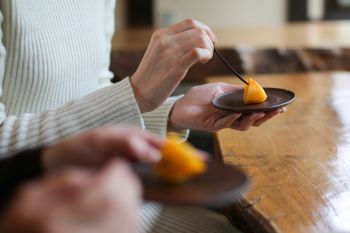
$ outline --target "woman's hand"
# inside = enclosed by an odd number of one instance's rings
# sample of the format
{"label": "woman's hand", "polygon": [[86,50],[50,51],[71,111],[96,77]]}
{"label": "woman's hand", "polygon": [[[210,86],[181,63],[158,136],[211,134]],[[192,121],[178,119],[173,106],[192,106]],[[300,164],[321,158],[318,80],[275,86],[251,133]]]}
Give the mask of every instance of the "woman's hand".
{"label": "woman's hand", "polygon": [[120,161],[114,161],[101,171],[97,173],[77,169],[56,173],[43,179],[43,180],[28,184],[20,189],[18,193],[11,202],[0,224],[0,232],[5,233],[16,233],[20,232],[35,233],[83,233],[87,232],[96,233],[113,233],[120,232],[122,233],[137,232],[138,228],[136,218],[137,212],[141,202],[141,188],[139,182],[125,162]]}
{"label": "woman's hand", "polygon": [[198,62],[205,63],[209,61],[213,55],[214,42],[216,42],[216,37],[209,27],[199,22],[190,19],[157,31],[152,36],[150,43],[142,60],[136,72],[131,78],[131,83],[141,112],[145,112],[152,111],[163,103],[169,96],[185,76],[191,66]]}
{"label": "woman's hand", "polygon": [[123,157],[129,160],[137,160],[145,162],[157,162],[160,158],[160,150],[164,142],[164,140],[136,128],[116,127],[102,127],[80,135],[71,137],[46,148],[43,154],[43,165],[46,170],[54,170],[68,166],[97,167],[103,165],[112,158],[119,157]]}
{"label": "woman's hand", "polygon": [[242,88],[242,87],[221,83],[216,83],[212,84],[207,84],[191,88],[186,95],[175,103],[170,116],[170,127],[174,130],[192,129],[212,132],[215,131],[226,128],[230,128],[242,131],[248,130],[250,126],[259,126],[276,115],[285,111],[285,108],[266,113],[256,113],[244,115],[237,113],[232,113],[215,108],[212,103],[213,99],[218,95]]}

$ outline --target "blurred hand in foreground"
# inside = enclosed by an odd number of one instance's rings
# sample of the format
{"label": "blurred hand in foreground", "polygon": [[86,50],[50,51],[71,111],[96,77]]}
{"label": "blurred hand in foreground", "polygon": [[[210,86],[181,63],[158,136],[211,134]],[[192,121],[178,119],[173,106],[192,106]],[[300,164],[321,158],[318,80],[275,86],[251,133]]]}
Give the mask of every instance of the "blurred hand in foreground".
{"label": "blurred hand in foreground", "polygon": [[138,228],[136,218],[137,211],[141,204],[141,190],[139,182],[131,171],[126,163],[121,160],[112,162],[102,170],[98,172],[91,172],[75,169],[53,174],[41,180],[25,185],[12,200],[0,224],[0,232],[5,233],[17,233],[21,232],[32,233],[116,233],[130,233],[137,232]]}
{"label": "blurred hand in foreground", "polygon": [[160,150],[164,142],[164,140],[136,128],[111,126],[100,128],[68,138],[46,148],[43,153],[43,158],[42,158],[44,169],[48,171],[55,170],[69,166],[93,167],[98,167],[103,165],[111,159],[118,157],[122,157],[128,160],[135,160],[145,162],[156,162],[161,158]]}

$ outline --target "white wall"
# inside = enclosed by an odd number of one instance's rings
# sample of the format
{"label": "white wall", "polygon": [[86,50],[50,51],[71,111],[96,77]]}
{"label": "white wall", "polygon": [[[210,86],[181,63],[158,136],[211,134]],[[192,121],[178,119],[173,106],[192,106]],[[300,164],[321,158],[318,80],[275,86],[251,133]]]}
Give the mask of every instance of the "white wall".
{"label": "white wall", "polygon": [[287,16],[286,5],[287,0],[155,0],[155,22],[157,27],[162,27],[175,22],[188,18],[194,18],[203,22],[212,27],[243,26],[275,25],[285,24]]}

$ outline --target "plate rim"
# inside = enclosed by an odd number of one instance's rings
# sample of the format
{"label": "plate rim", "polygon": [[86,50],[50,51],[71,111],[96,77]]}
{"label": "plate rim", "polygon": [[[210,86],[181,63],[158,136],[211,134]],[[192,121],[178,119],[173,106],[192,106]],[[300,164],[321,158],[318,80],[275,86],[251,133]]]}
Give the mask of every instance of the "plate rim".
{"label": "plate rim", "polygon": [[[223,110],[233,112],[245,113],[260,112],[265,112],[274,110],[288,105],[293,102],[296,98],[296,96],[294,92],[290,90],[284,88],[268,87],[264,87],[264,90],[268,89],[271,90],[277,90],[286,92],[290,94],[292,98],[289,100],[285,102],[279,104],[272,107],[261,109],[244,109],[230,108],[226,108],[221,106],[214,102],[221,97],[232,94],[234,92],[229,92],[221,94],[217,96],[212,100],[212,104],[217,108]],[[236,91],[240,91],[243,89],[240,89]]]}

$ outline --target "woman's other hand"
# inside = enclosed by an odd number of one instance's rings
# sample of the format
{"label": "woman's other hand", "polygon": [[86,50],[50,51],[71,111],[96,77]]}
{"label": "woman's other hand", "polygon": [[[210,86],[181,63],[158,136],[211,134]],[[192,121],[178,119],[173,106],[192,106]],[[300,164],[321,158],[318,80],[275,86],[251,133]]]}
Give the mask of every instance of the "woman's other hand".
{"label": "woman's other hand", "polygon": [[162,139],[136,128],[120,127],[111,126],[109,127],[103,127],[79,135],[71,137],[50,146],[45,149],[43,153],[43,165],[46,170],[55,170],[64,167],[69,166],[98,167],[108,162],[111,158],[120,157],[130,160],[134,160],[146,162],[157,162],[160,158],[160,150],[164,142]]}
{"label": "woman's other hand", "polygon": [[17,233],[21,232],[34,233],[83,233],[87,232],[96,233],[114,233],[118,232],[125,233],[138,232],[138,227],[136,219],[137,212],[141,204],[141,187],[139,182],[126,163],[121,160],[111,162],[106,168],[98,172],[89,172],[85,170],[76,169],[68,170],[50,175],[42,180],[28,184],[21,188],[8,207],[0,224],[0,231],[4,233]]}
{"label": "woman's other hand", "polygon": [[212,58],[214,45],[217,39],[211,29],[206,25],[191,19],[189,19],[179,23],[157,31],[153,35],[145,54],[136,72],[131,78],[131,83],[141,112],[148,112],[153,110],[162,104],[169,96],[185,76],[189,69],[195,64],[199,62],[206,63]]}
{"label": "woman's other hand", "polygon": [[192,129],[213,132],[221,129],[228,128],[243,131],[247,130],[252,126],[259,126],[276,115],[285,111],[285,108],[265,113],[255,113],[244,115],[237,113],[231,113],[227,111],[221,110],[213,106],[212,101],[218,95],[242,88],[243,87],[220,83],[215,83],[211,84],[207,84],[194,87],[190,89],[186,95],[177,101],[174,106],[170,116],[170,126],[174,130]]}

